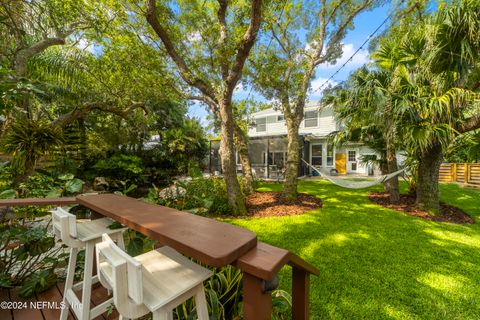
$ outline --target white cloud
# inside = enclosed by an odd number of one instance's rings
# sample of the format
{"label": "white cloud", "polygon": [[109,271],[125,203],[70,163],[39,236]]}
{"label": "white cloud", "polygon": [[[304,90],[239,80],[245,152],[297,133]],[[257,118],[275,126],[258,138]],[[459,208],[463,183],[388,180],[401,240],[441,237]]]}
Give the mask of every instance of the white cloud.
{"label": "white cloud", "polygon": [[[342,47],[343,53],[341,57],[337,61],[335,64],[331,64],[327,63],[320,65],[319,68],[324,69],[330,69],[337,68],[344,64],[354,53],[358,49],[352,44],[344,44]],[[370,60],[369,54],[367,50],[361,49],[352,59],[352,60],[347,63],[346,67],[357,67],[369,62]]]}
{"label": "white cloud", "polygon": [[80,39],[76,45],[79,49],[84,50],[86,50],[93,54],[95,51],[94,45],[93,45],[85,39]]}
{"label": "white cloud", "polygon": [[234,97],[238,99],[243,99],[248,98],[246,97],[250,95],[248,94],[252,94],[254,93],[249,86],[246,86],[241,83],[241,82],[238,82],[234,90]]}
{"label": "white cloud", "polygon": [[207,119],[209,112],[206,106],[200,102],[196,101],[189,105],[189,106],[187,114],[191,117],[194,118],[198,119],[200,123],[204,128],[208,126],[209,124],[209,120]]}
{"label": "white cloud", "polygon": [[188,39],[192,42],[200,42],[202,39],[201,33],[198,31],[194,31],[188,34]]}
{"label": "white cloud", "polygon": [[311,84],[311,88],[309,92],[309,99],[313,100],[317,100],[321,98],[323,93],[323,90],[329,86],[334,86],[338,84],[339,83],[333,80],[327,80],[327,78],[317,77],[319,78],[314,79]]}

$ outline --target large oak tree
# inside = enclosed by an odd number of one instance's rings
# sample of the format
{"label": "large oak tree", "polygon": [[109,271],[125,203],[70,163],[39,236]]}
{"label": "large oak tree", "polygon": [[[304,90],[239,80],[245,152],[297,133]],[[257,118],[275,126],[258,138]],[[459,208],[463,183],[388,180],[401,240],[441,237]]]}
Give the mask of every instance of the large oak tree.
{"label": "large oak tree", "polygon": [[146,0],[146,19],[160,40],[166,53],[170,56],[181,78],[195,91],[191,94],[198,95],[211,107],[213,112],[221,122],[221,154],[222,168],[226,184],[229,203],[235,214],[244,214],[246,210],[244,199],[237,177],[236,170],[234,139],[236,128],[233,115],[232,98],[236,86],[241,78],[245,62],[255,42],[263,20],[262,16],[264,4],[262,0],[253,0],[249,2],[221,0],[217,1],[189,2],[158,2],[154,0]]}
{"label": "large oak tree", "polygon": [[322,64],[336,62],[342,55],[342,40],[349,29],[353,28],[353,19],[362,12],[378,5],[381,1],[368,0],[356,1],[348,0],[332,1],[322,0],[320,1],[306,1],[286,2],[281,16],[273,17],[266,22],[266,29],[273,38],[271,45],[258,49],[266,53],[257,55],[254,65],[253,77],[257,87],[266,97],[276,99],[285,117],[288,134],[288,142],[284,194],[287,199],[294,199],[297,195],[297,178],[300,159],[300,142],[299,129],[304,116],[304,111],[312,81],[316,74],[317,67]]}

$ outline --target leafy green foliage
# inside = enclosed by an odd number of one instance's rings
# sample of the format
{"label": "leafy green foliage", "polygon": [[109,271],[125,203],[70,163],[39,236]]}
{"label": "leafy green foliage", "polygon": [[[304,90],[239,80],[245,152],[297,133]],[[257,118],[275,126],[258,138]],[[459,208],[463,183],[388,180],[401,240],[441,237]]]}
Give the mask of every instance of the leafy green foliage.
{"label": "leafy green foliage", "polygon": [[17,120],[9,129],[7,134],[2,141],[2,147],[5,152],[12,153],[14,157],[13,166],[22,173],[31,173],[40,157],[62,146],[64,140],[61,130],[57,127],[53,127],[43,121]]}
{"label": "leafy green foliage", "polygon": [[[242,304],[241,305],[242,291],[242,271],[231,266],[227,266],[222,268],[214,269],[212,277],[210,278],[204,283],[208,307],[210,318],[216,320],[229,320],[240,319]],[[193,301],[190,300],[175,309],[175,313],[178,319],[196,319],[195,306]]]}
{"label": "leafy green foliage", "polygon": [[291,295],[287,292],[283,290],[276,290],[272,292],[272,320],[288,320],[291,313],[292,303],[292,299]]}
{"label": "leafy green foliage", "polygon": [[11,224],[4,224],[0,225],[0,268],[2,271],[0,277],[0,286],[5,287],[17,286],[22,285],[21,294],[22,297],[28,297],[36,293],[46,290],[56,283],[57,277],[56,272],[56,268],[66,266],[67,255],[61,247],[55,247],[54,237],[50,235],[45,227],[38,226],[34,227],[26,225],[20,225],[15,222]]}
{"label": "leafy green foliage", "polygon": [[16,191],[12,189],[8,189],[1,192],[0,193],[0,199],[14,199],[16,196]]}
{"label": "leafy green foliage", "polygon": [[114,177],[122,179],[132,179],[140,175],[144,171],[144,167],[141,158],[133,155],[116,154],[106,159],[102,159],[97,162],[93,167],[101,175],[109,177]]}
{"label": "leafy green foliage", "polygon": [[73,174],[62,174],[56,178],[63,184],[56,188],[52,188],[45,197],[59,197],[66,196],[78,193],[82,191],[84,182],[77,178],[75,178]]}
{"label": "leafy green foliage", "polygon": [[26,181],[20,184],[19,188],[23,197],[57,197],[73,195],[82,192],[84,181],[74,177],[74,175],[69,173],[65,174],[48,174],[39,172],[28,177]]}
{"label": "leafy green foliage", "polygon": [[[215,320],[236,320],[242,318],[242,301],[243,291],[242,280],[243,278],[241,270],[235,268],[230,265],[224,267],[213,269],[213,275],[204,283],[210,319]],[[286,291],[280,290],[275,290],[272,294],[272,301],[273,307],[272,320],[285,320],[289,319],[291,311],[291,297]],[[196,315],[193,301],[190,300],[176,308],[175,313],[178,319],[195,319]]]}
{"label": "leafy green foliage", "polygon": [[153,250],[155,242],[146,236],[136,231],[130,229],[123,235],[126,240],[125,244],[127,253],[132,256],[136,256],[143,253]]}
{"label": "leafy green foliage", "polygon": [[44,291],[50,288],[56,284],[57,280],[57,276],[51,268],[47,270],[43,270],[33,274],[25,281],[20,291],[19,296],[23,298],[28,298],[36,294]]}
{"label": "leafy green foliage", "polygon": [[450,162],[463,163],[480,162],[480,131],[465,134],[457,138],[449,147],[447,151],[445,156],[446,160]]}
{"label": "leafy green foliage", "polygon": [[[177,191],[172,195],[161,196],[161,190],[155,187],[150,190],[147,200],[162,205],[175,208],[181,210],[185,210],[199,215],[214,214],[228,214],[232,213],[228,204],[226,189],[224,180],[220,178],[196,178],[191,181],[179,182],[175,185]],[[179,188],[186,190],[183,194],[179,192]]]}

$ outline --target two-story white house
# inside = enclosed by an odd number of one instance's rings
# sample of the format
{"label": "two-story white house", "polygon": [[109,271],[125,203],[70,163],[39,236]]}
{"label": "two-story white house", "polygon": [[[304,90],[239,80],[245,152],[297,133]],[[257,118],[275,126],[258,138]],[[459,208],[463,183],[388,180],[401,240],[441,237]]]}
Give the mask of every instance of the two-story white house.
{"label": "two-story white house", "polygon": [[[353,174],[368,175],[379,174],[379,170],[361,161],[363,155],[375,155],[374,151],[360,143],[348,143],[340,147],[335,147],[332,142],[332,133],[339,130],[340,122],[335,118],[332,106],[320,106],[318,102],[310,102],[305,108],[305,114],[299,130],[302,147],[301,157],[324,172],[336,172],[340,174]],[[250,120],[251,124],[248,129],[249,143],[249,152],[253,168],[258,178],[275,178],[282,174],[286,159],[287,147],[287,130],[284,117],[281,111],[270,108],[253,114]],[[299,169],[299,176],[317,174],[302,163]]]}

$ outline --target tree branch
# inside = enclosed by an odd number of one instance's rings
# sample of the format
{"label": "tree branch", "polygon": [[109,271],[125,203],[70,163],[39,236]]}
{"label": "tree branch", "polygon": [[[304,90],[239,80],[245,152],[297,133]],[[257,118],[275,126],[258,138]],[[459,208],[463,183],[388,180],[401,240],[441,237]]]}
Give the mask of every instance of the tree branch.
{"label": "tree branch", "polygon": [[41,40],[29,47],[20,50],[16,53],[14,65],[17,77],[24,77],[27,71],[27,65],[28,59],[52,46],[65,44],[65,38],[56,38],[48,38]]}
{"label": "tree branch", "polygon": [[192,72],[188,67],[184,59],[177,51],[168,34],[159,21],[157,15],[156,0],[147,0],[147,9],[145,14],[147,21],[162,41],[168,54],[177,66],[179,70],[180,75],[185,82],[201,91],[204,94],[214,100],[215,100],[215,92],[209,85],[202,80],[194,76]]}
{"label": "tree branch", "polygon": [[332,46],[341,40],[345,34],[346,29],[348,26],[357,15],[371,5],[372,1],[364,1],[355,8],[345,19],[340,25],[333,35],[330,39],[327,48],[326,53],[321,57],[321,51],[316,61],[315,59],[314,65],[316,66],[320,64],[328,61],[332,56],[334,51]]}
{"label": "tree branch", "polygon": [[185,97],[190,100],[194,100],[202,102],[208,105],[211,110],[215,115],[219,120],[220,118],[220,111],[218,106],[216,102],[213,100],[205,96],[201,96],[189,95]]}
{"label": "tree branch", "polygon": [[461,133],[464,133],[472,131],[478,129],[480,129],[480,112],[464,120],[460,125],[457,131]]}
{"label": "tree branch", "polygon": [[238,48],[237,53],[234,64],[230,72],[226,82],[226,86],[227,94],[231,95],[237,83],[241,76],[242,70],[249,53],[254,44],[259,30],[261,25],[262,19],[262,0],[252,0],[251,10],[250,15],[250,22],[249,26],[242,39]]}
{"label": "tree branch", "polygon": [[69,113],[63,115],[53,122],[52,125],[61,127],[65,127],[67,126],[76,120],[83,118],[89,113],[94,110],[98,110],[104,112],[114,114],[123,118],[127,119],[134,110],[139,108],[143,110],[146,115],[148,112],[143,102],[135,102],[125,109],[120,108],[111,105],[114,103],[108,102],[96,102],[87,104],[80,108],[75,109]]}
{"label": "tree branch", "polygon": [[283,43],[276,33],[273,27],[272,29],[272,35],[273,37],[277,42],[288,58],[290,60],[292,60],[292,57],[289,51],[288,49],[287,51],[287,46]]}
{"label": "tree branch", "polygon": [[227,80],[228,74],[228,60],[225,56],[225,46],[228,34],[227,31],[228,31],[226,23],[227,0],[218,0],[220,6],[217,12],[220,28],[220,35],[218,43],[219,44],[221,60],[221,70],[223,82]]}

